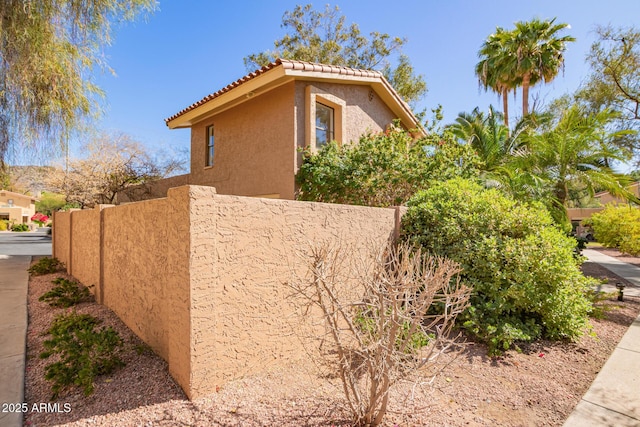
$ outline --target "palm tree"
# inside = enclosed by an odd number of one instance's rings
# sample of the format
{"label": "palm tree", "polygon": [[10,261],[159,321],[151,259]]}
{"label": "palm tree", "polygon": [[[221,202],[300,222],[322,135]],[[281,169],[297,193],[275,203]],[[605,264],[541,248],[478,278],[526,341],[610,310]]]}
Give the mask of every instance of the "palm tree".
{"label": "palm tree", "polygon": [[476,66],[475,72],[479,80],[480,85],[485,91],[490,89],[495,92],[501,95],[503,104],[503,114],[504,124],[508,131],[509,124],[508,103],[508,92],[518,86],[518,82],[513,69],[514,62],[511,58],[511,52],[507,51],[508,42],[511,38],[511,35],[501,27],[497,27],[495,33],[490,35],[481,47],[478,53],[480,60]]}
{"label": "palm tree", "polygon": [[559,32],[570,26],[566,23],[555,24],[555,19],[542,21],[538,19],[534,19],[528,22],[521,21],[516,23],[516,29],[510,32],[506,32],[503,36],[504,50],[509,53],[504,60],[506,69],[513,73],[513,76],[519,80],[522,87],[523,109],[523,117],[529,114],[529,88],[542,80],[547,83],[553,80],[558,73],[564,66],[564,53],[567,43],[575,40],[574,36],[558,36]]}
{"label": "palm tree", "polygon": [[448,128],[461,142],[470,144],[483,162],[483,176],[486,181],[492,180],[500,182],[511,157],[515,155],[521,147],[523,134],[529,127],[527,122],[521,120],[510,134],[508,127],[501,123],[503,115],[490,106],[486,115],[476,107],[471,113],[460,113],[453,124]]}
{"label": "palm tree", "polygon": [[558,119],[544,128],[541,132],[526,135],[527,153],[515,157],[511,165],[512,170],[517,172],[521,182],[536,182],[535,188],[546,188],[546,202],[558,224],[567,224],[566,208],[570,189],[579,189],[588,192],[592,197],[596,190],[607,190],[613,195],[629,199],[635,198],[626,188],[627,178],[608,167],[605,159],[621,161],[629,160],[629,153],[622,150],[613,143],[616,139],[633,131],[609,131],[608,126],[617,115],[609,110],[588,114],[576,104],[564,111]]}

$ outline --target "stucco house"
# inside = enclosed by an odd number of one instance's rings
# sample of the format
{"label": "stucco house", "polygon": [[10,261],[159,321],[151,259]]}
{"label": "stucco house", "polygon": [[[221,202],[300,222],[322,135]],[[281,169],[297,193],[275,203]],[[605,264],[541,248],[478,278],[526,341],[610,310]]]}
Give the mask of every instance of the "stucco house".
{"label": "stucco house", "polygon": [[31,222],[30,218],[35,214],[35,203],[37,199],[31,196],[0,189],[0,220],[8,220],[14,223],[23,223],[27,224]]}
{"label": "stucco house", "polygon": [[157,182],[135,198],[164,197],[168,188],[186,184],[214,186],[219,194],[294,199],[296,191],[295,176],[303,160],[301,149],[308,147],[314,151],[332,139],[344,144],[356,141],[365,133],[383,131],[396,119],[406,128],[423,134],[419,122],[410,109],[380,72],[291,60],[279,59],[207,96],[166,119],[166,124],[170,129],[191,128],[191,156],[190,173]]}
{"label": "stucco house", "polygon": [[[581,221],[590,217],[594,214],[602,211],[604,207],[595,207],[593,208],[571,208],[567,209],[569,218],[575,226],[581,222]],[[615,205],[623,203],[625,204],[629,203],[627,200],[614,196],[607,191],[602,191],[594,195],[594,197],[599,203],[602,206],[610,204],[615,204]],[[627,188],[636,198],[640,199],[640,182],[635,182],[630,185]]]}

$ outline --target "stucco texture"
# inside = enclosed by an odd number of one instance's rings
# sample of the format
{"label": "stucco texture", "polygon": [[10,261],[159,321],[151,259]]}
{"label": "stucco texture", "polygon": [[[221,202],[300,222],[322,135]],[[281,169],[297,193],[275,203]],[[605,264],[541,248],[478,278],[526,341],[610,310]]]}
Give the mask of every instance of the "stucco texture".
{"label": "stucco texture", "polygon": [[[221,196],[215,196],[206,208],[205,217],[215,217],[215,260],[211,267],[215,273],[214,280],[206,280],[194,287],[192,313],[192,327],[199,333],[191,367],[206,383],[194,385],[199,393],[211,392],[212,386],[272,365],[281,364],[286,360],[307,355],[305,347],[299,338],[303,336],[321,335],[323,331],[302,330],[298,309],[291,298],[293,291],[288,285],[294,272],[303,275],[307,267],[300,258],[314,244],[321,242],[338,242],[347,247],[354,256],[380,246],[393,235],[395,210],[314,203]],[[202,315],[213,311],[215,328],[206,327],[195,321]],[[216,362],[214,366],[206,357],[198,357],[211,353],[206,349],[211,345],[215,346]],[[194,304],[214,297],[214,301],[210,306]]]}
{"label": "stucco texture", "polygon": [[54,212],[53,216],[52,239],[52,255],[65,264],[69,272],[71,255],[70,251],[71,247],[71,237],[70,216],[70,212]]}
{"label": "stucco texture", "polygon": [[[293,359],[307,358],[309,350],[317,347],[310,338],[324,334],[321,315],[309,311],[310,322],[301,322],[302,306],[289,285],[295,275],[304,276],[307,268],[301,256],[313,245],[323,242],[339,243],[348,249],[348,257],[361,260],[394,235],[399,210],[218,195],[212,187],[184,186],[169,190],[167,198],[135,203],[104,209],[98,213],[100,221],[91,221],[99,230],[88,230],[82,236],[71,231],[85,219],[95,218],[96,212],[73,216],[73,224],[63,215],[54,222],[57,252],[65,253],[64,236],[73,235],[71,253],[84,247],[87,236],[101,236],[99,253],[101,301],[110,308],[139,336],[168,362],[170,372],[191,399],[209,393],[229,380],[277,366],[285,366]],[[78,264],[97,262],[91,257],[74,257],[74,267],[84,271]]]}
{"label": "stucco texture", "polygon": [[95,294],[100,281],[100,207],[98,206],[93,209],[70,212],[71,220],[73,224],[71,231],[71,241],[74,241],[73,250],[70,255],[71,259],[68,272],[85,285],[90,287],[91,292]]}
{"label": "stucco texture", "polygon": [[[214,186],[218,194],[228,194],[250,196],[277,194],[283,198],[294,199],[294,184],[293,180],[295,152],[294,133],[294,84],[290,83],[259,95],[239,105],[219,113],[194,125],[191,130],[191,175],[190,184]],[[205,167],[207,128],[214,125],[215,145],[214,163],[212,167]]]}
{"label": "stucco texture", "polygon": [[344,120],[344,134],[340,143],[346,144],[357,142],[361,136],[368,133],[384,131],[396,117],[369,85],[342,84],[319,82],[296,81],[296,96],[297,143],[298,147],[305,148],[305,107],[306,87],[312,85],[315,93],[320,96],[326,94],[341,100],[345,103]]}

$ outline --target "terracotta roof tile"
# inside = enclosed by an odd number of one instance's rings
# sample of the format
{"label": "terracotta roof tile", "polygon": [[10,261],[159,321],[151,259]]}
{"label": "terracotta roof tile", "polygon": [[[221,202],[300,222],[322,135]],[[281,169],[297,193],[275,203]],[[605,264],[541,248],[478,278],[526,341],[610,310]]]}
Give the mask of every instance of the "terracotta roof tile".
{"label": "terracotta roof tile", "polygon": [[267,72],[276,67],[281,66],[285,69],[297,70],[313,72],[321,72],[325,73],[368,78],[375,78],[382,77],[381,73],[377,71],[356,69],[347,67],[293,60],[281,59],[280,58],[239,79],[219,90],[205,97],[170,117],[164,120],[167,123],[219,96],[230,91],[246,82],[251,80]]}

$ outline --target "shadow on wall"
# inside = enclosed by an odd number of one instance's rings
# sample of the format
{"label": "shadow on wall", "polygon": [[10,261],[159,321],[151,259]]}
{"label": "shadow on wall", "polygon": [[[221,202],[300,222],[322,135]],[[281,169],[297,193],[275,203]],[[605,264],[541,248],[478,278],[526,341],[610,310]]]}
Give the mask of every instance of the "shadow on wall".
{"label": "shadow on wall", "polygon": [[[91,210],[55,213],[53,238],[54,256],[65,262],[69,273],[86,285],[93,285],[97,301],[109,307],[143,340],[168,362],[170,373],[191,399],[209,393],[226,381],[277,366],[286,366],[293,360],[307,359],[308,355],[300,337],[322,335],[299,323],[299,305],[287,284],[293,273],[306,267],[299,254],[305,253],[313,242],[338,241],[353,249],[353,255],[359,259],[397,236],[403,208],[379,208],[217,195],[213,187],[183,186],[169,189],[167,198],[110,207],[101,206]],[[315,328],[321,328],[321,314],[315,313],[318,319]]]}

